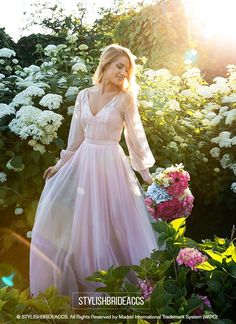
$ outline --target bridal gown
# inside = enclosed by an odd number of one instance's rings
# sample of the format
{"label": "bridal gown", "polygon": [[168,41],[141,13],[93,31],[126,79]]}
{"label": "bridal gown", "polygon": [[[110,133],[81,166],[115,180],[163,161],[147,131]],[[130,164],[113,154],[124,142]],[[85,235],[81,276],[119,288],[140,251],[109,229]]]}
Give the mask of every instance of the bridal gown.
{"label": "bridal gown", "polygon": [[[139,264],[141,258],[150,256],[153,249],[157,249],[156,237],[152,227],[137,178],[133,170],[138,171],[145,181],[150,178],[149,167],[153,166],[155,161],[148,144],[139,113],[137,104],[132,101],[127,102],[127,93],[121,92],[115,96],[95,115],[91,111],[89,103],[88,87],[78,93],[71,122],[67,146],[66,150],[61,150],[59,160],[56,164],[57,171],[52,177],[47,178],[37,206],[34,225],[32,231],[30,254],[30,291],[33,297],[46,290],[48,286],[53,285],[63,294],[70,296],[74,293],[93,292],[100,284],[84,279],[97,270],[105,270],[112,266]],[[119,143],[123,129],[130,157],[127,157]]]}

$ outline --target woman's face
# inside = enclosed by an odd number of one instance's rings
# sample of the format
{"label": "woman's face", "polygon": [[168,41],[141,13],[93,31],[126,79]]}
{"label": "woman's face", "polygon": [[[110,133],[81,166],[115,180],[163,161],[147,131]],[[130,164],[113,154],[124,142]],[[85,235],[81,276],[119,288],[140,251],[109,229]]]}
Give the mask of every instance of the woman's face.
{"label": "woman's face", "polygon": [[128,72],[130,67],[130,63],[128,57],[124,56],[120,56],[113,62],[106,66],[105,70],[104,71],[104,80],[110,82],[116,86],[121,87],[126,77],[127,79],[128,75]]}

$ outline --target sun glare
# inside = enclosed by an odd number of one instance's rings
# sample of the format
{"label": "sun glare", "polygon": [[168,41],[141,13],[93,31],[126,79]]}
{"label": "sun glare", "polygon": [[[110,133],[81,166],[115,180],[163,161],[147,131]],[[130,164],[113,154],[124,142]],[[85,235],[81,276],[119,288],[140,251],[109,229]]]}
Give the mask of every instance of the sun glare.
{"label": "sun glare", "polygon": [[220,40],[227,41],[232,40],[236,41],[236,22],[235,18],[236,6],[236,0],[192,0],[185,0],[184,2],[187,10],[191,15],[197,19],[199,29],[202,29],[202,35],[207,39],[212,38],[216,38]]}

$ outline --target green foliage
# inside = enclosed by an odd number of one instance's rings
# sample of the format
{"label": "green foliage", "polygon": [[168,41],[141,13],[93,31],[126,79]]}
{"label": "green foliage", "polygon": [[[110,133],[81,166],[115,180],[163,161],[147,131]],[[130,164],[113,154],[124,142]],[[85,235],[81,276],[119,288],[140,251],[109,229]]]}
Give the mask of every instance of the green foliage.
{"label": "green foliage", "polygon": [[5,31],[5,28],[0,28],[0,48],[10,48],[14,50],[15,50],[16,45],[14,41],[11,38]]}
{"label": "green foliage", "polygon": [[132,52],[138,57],[145,56],[147,59],[147,66],[154,69],[167,68],[174,73],[179,73],[183,69],[184,63],[184,54],[189,45],[188,26],[184,11],[183,5],[181,1],[174,1],[170,0],[166,2],[165,8],[162,0],[157,3],[140,9],[140,11],[132,11],[122,19],[114,32],[114,37],[115,41],[131,49]]}
{"label": "green foliage", "polygon": [[46,35],[38,33],[36,34],[32,34],[28,36],[21,37],[18,41],[16,45],[16,50],[17,56],[19,60],[19,64],[23,67],[25,67],[30,66],[30,65],[35,63],[39,65],[41,63],[46,59],[46,56],[42,56],[37,50],[37,46],[40,45],[44,48],[48,45],[51,44],[59,45],[60,44],[65,43],[65,41],[64,37],[55,36],[51,35]]}
{"label": "green foliage", "polygon": [[[140,265],[116,267],[113,266],[107,270],[98,271],[88,279],[99,282],[105,286],[97,289],[97,291],[102,291],[112,295],[115,291],[117,296],[125,293],[130,296],[141,292],[140,287],[131,283],[126,280],[128,271],[134,271],[139,279],[149,281],[153,287],[153,291],[146,300],[145,305],[149,305],[149,309],[145,311],[145,307],[134,306],[123,309],[123,314],[133,314],[160,315],[165,314],[183,316],[192,315],[201,310],[201,314],[218,317],[217,323],[233,323],[233,304],[235,297],[235,285],[236,247],[234,242],[224,238],[215,237],[214,241],[206,240],[201,244],[183,236],[185,225],[186,225],[185,218],[181,218],[168,223],[159,221],[154,224],[154,227],[160,235],[165,232],[165,240],[166,246],[164,250],[154,250],[149,258],[140,259]],[[208,260],[196,267],[200,270],[195,271],[184,265],[178,265],[176,258],[181,248],[185,247],[194,247],[199,250],[208,255]],[[103,307],[98,306],[96,310],[96,314],[108,314],[111,310],[107,310]],[[198,295],[205,296],[210,300],[211,307],[207,306]],[[115,313],[121,313],[122,308]]]}
{"label": "green foliage", "polygon": [[58,314],[67,315],[66,323],[72,323],[73,320],[70,320],[70,315],[75,314],[69,302],[69,296],[60,295],[55,287],[52,286],[47,288],[44,293],[39,293],[37,297],[32,298],[29,293],[29,288],[21,291],[17,289],[6,286],[0,289],[0,321],[5,323],[26,323],[31,322],[34,317],[34,323],[48,322],[53,323],[57,323],[61,320],[55,320],[43,319],[42,314],[60,315]]}

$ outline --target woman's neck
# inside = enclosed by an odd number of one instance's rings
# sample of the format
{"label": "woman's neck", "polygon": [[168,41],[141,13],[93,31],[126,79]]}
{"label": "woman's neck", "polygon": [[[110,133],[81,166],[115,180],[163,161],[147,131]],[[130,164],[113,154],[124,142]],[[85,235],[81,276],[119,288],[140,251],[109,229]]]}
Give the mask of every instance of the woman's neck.
{"label": "woman's neck", "polygon": [[120,89],[116,86],[112,84],[110,84],[101,83],[97,85],[98,89],[100,95],[103,95],[105,93],[119,93],[121,89]]}

